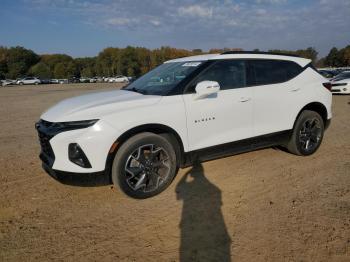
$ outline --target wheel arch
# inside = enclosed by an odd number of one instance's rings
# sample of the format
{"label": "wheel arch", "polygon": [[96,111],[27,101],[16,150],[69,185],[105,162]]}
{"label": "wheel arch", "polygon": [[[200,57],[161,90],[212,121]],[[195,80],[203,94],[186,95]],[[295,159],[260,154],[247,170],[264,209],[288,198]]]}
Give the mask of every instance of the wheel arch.
{"label": "wheel arch", "polygon": [[[295,119],[294,124],[295,125],[296,122],[300,115],[303,111],[308,110],[316,112],[322,117],[324,124],[325,127],[327,127],[328,117],[328,113],[327,109],[325,105],[319,102],[311,102],[303,107],[299,112]],[[292,127],[294,128],[294,126]]]}
{"label": "wheel arch", "polygon": [[111,173],[111,169],[113,160],[121,145],[130,138],[135,135],[141,133],[145,132],[149,132],[161,135],[167,139],[173,146],[176,153],[177,159],[177,164],[179,168],[184,161],[184,147],[183,142],[180,136],[177,131],[170,127],[162,124],[145,124],[138,126],[134,127],[126,131],[118,137],[116,141],[112,144],[106,161],[106,166],[105,171],[109,176]]}

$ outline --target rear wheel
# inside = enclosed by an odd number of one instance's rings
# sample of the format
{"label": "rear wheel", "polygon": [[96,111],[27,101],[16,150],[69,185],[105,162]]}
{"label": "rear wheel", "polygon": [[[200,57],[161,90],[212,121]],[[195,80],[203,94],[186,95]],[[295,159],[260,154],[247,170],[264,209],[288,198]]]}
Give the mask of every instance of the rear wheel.
{"label": "rear wheel", "polygon": [[293,131],[292,135],[288,144],[287,149],[293,154],[306,156],[315,153],[319,147],[322,141],[324,133],[324,122],[322,118],[318,113],[313,111],[306,110],[301,113],[296,122]]}
{"label": "rear wheel", "polygon": [[167,188],[171,183],[177,172],[176,161],[176,155],[171,143],[161,136],[151,133],[142,133],[136,135],[128,140],[121,146],[116,155],[113,162],[112,173],[112,180],[114,184],[119,186],[124,193],[131,197],[141,199],[151,197],[158,194]]}

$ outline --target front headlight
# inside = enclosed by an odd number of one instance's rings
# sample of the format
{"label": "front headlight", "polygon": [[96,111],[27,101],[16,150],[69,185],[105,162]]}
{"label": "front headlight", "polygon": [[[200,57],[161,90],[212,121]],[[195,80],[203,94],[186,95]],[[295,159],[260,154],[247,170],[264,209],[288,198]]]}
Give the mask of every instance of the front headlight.
{"label": "front headlight", "polygon": [[70,130],[86,128],[94,125],[98,120],[99,119],[95,119],[93,120],[74,121],[68,122],[60,122],[52,123],[52,128],[55,128],[63,130]]}
{"label": "front headlight", "polygon": [[74,130],[87,128],[93,126],[98,120],[99,119],[87,120],[78,121],[62,122],[49,122],[41,119],[37,124],[36,122],[36,129],[52,136],[54,136],[62,132]]}

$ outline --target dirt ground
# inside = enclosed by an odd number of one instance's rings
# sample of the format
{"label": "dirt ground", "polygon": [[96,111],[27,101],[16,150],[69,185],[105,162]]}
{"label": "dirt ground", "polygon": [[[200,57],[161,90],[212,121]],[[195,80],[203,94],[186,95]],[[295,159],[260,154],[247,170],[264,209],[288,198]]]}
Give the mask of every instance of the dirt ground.
{"label": "dirt ground", "polygon": [[98,177],[83,176],[63,177],[58,181],[50,177],[43,171],[38,157],[39,147],[34,125],[44,110],[63,98],[104,89],[116,88],[115,84],[80,84],[74,85],[29,86],[0,88],[0,261],[219,261],[350,261],[350,96],[335,96],[333,106],[334,117],[320,150],[311,157],[298,157],[276,149],[266,149],[208,162],[198,167],[181,170],[172,184],[165,192],[153,198],[145,200],[135,200],[127,197],[117,189],[108,184],[108,179],[102,176]]}

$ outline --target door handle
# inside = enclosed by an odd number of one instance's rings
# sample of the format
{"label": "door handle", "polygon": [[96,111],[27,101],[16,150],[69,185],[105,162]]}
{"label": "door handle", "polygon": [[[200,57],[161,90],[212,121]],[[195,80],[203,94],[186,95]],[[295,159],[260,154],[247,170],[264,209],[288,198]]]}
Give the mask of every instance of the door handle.
{"label": "door handle", "polygon": [[242,102],[247,102],[251,100],[251,98],[247,97],[241,97],[239,101]]}
{"label": "door handle", "polygon": [[292,92],[296,92],[300,90],[300,88],[296,88],[289,90]]}

